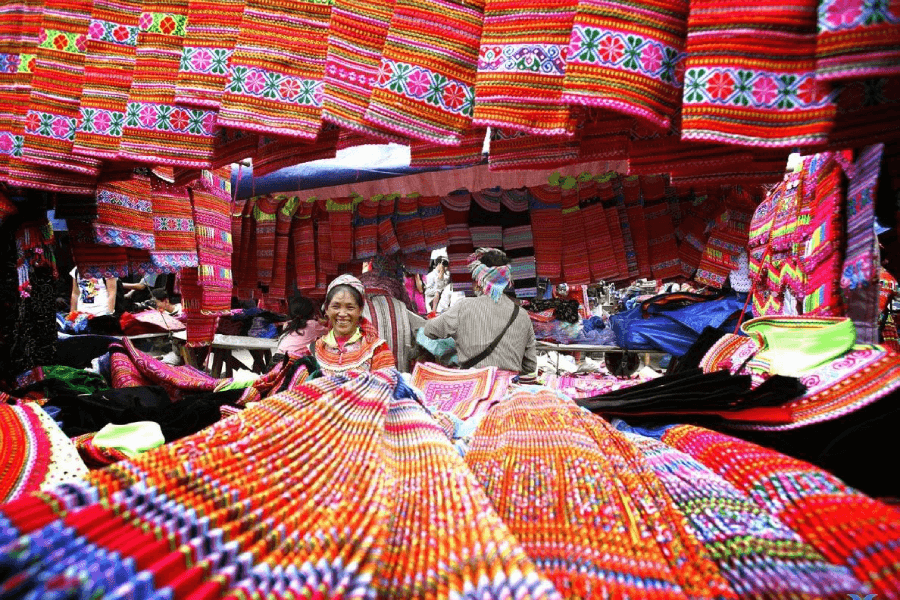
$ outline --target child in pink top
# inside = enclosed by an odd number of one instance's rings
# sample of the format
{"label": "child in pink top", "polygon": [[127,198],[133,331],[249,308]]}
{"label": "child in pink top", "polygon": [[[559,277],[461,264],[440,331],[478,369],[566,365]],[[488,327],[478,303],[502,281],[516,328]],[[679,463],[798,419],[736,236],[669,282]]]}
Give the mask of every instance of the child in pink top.
{"label": "child in pink top", "polygon": [[300,357],[308,354],[311,343],[329,331],[314,318],[315,310],[313,302],[309,299],[296,294],[289,302],[289,312],[291,319],[284,334],[280,338],[274,357],[277,363],[278,355],[286,354],[292,357]]}

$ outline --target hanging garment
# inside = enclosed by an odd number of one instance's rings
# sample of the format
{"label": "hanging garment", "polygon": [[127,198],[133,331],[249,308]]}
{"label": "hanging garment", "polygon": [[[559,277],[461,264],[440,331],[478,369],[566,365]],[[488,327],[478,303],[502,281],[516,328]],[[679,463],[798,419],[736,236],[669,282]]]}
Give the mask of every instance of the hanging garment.
{"label": "hanging garment", "polygon": [[895,5],[891,3],[867,3],[862,1],[842,2],[838,0],[824,0],[819,3],[818,12],[816,46],[816,80],[833,82],[842,80],[892,76],[900,75],[900,51],[895,44],[900,34],[900,20],[896,19]]}
{"label": "hanging garment", "polygon": [[328,220],[331,236],[331,247],[332,259],[339,264],[350,263],[354,256],[354,249],[353,244],[354,238],[352,221],[353,217],[353,198],[344,198],[330,199],[326,201],[325,207],[329,214]]}
{"label": "hanging garment", "polygon": [[[420,253],[426,249],[422,223],[418,209],[418,194],[414,193],[406,196],[401,196],[396,199],[394,226],[399,245],[404,255]],[[426,262],[426,274],[428,265]]]}
{"label": "hanging garment", "polygon": [[469,213],[472,200],[470,194],[464,191],[460,191],[441,197],[441,204],[442,210],[445,220],[448,239],[447,249],[450,275],[454,291],[470,293],[472,289],[472,283],[471,274],[467,266],[468,257],[474,250],[469,225]]}
{"label": "hanging garment", "polygon": [[293,251],[297,289],[303,291],[312,289],[316,287],[317,259],[315,237],[312,215],[315,201],[301,201],[293,217],[291,228],[291,240]]}
{"label": "hanging garment", "polygon": [[532,229],[535,254],[535,268],[537,277],[549,278],[553,283],[561,280],[562,273],[563,241],[563,220],[561,204],[561,192],[558,186],[542,185],[528,188],[529,206],[532,221],[541,225]]}
{"label": "hanging garment", "polygon": [[427,250],[434,250],[447,247],[449,243],[448,234],[448,230],[443,211],[441,207],[441,198],[438,196],[418,196],[418,208],[419,214],[422,224],[423,234]]}
{"label": "hanging garment", "polygon": [[503,240],[503,230],[500,222],[501,200],[503,190],[496,188],[473,192],[468,219],[473,248],[501,248]]}
{"label": "hanging garment", "polygon": [[289,196],[279,200],[280,207],[276,215],[276,230],[273,271],[273,276],[269,287],[268,300],[276,303],[287,299],[288,293],[293,287],[290,283],[295,274],[294,259],[291,251],[291,232],[293,218],[301,202],[299,196]]}
{"label": "hanging garment", "polygon": [[501,199],[501,221],[503,225],[503,249],[511,261],[511,267],[514,289],[517,298],[532,298],[536,296],[537,286],[535,267],[534,247],[531,217],[529,210],[527,190],[523,188],[515,190],[504,190]]}
{"label": "hanging garment", "polygon": [[96,195],[97,211],[97,219],[91,223],[97,244],[151,250],[155,249],[153,210],[150,177],[135,174],[130,179],[103,181],[98,183]]}
{"label": "hanging garment", "polygon": [[198,283],[203,289],[203,312],[208,315],[230,313],[233,282],[231,258],[233,250],[229,212],[231,197],[230,168],[226,167],[217,171],[203,171],[201,179],[196,182],[190,191],[195,225],[198,260]]}
{"label": "hanging garment", "polygon": [[155,246],[151,253],[152,261],[161,269],[175,270],[185,267],[196,267],[198,263],[195,222],[187,188],[170,184],[160,178],[152,177],[150,182],[152,195]]}
{"label": "hanging garment", "polygon": [[353,225],[355,259],[364,260],[374,257],[378,250],[378,200],[374,197],[367,199],[355,199],[357,210]]}
{"label": "hanging garment", "polygon": [[253,167],[254,176],[261,176],[276,172],[281,169],[311,161],[328,159],[336,157],[338,139],[340,133],[337,127],[325,125],[319,131],[314,140],[303,138],[279,136],[259,136],[259,145]]}
{"label": "hanging garment", "polygon": [[628,223],[628,229],[631,233],[632,241],[635,251],[636,268],[638,277],[648,279],[652,277],[648,242],[645,220],[640,177],[633,175],[623,178],[622,182],[623,196]]}
{"label": "hanging garment", "polygon": [[565,282],[571,285],[582,284],[586,285],[591,283],[590,259],[588,248],[587,222],[581,213],[580,198],[582,184],[576,183],[572,189],[561,189],[562,236],[562,252],[563,278]]}

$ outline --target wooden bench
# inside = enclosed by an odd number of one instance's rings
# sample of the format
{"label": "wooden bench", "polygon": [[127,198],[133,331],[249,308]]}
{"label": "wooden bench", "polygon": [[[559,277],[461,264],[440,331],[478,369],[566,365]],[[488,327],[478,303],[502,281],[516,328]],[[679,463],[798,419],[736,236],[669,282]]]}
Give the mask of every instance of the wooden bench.
{"label": "wooden bench", "polygon": [[[271,360],[273,351],[277,348],[277,339],[242,336],[216,334],[210,348],[210,353],[213,358],[209,373],[216,378],[221,378],[224,367],[225,377],[232,377],[235,369],[249,370],[256,373],[263,373],[267,365]],[[197,368],[203,368],[197,365],[194,354],[187,346],[182,346],[182,354],[186,363]],[[253,359],[253,364],[249,367],[233,355],[236,350],[247,350]],[[184,343],[187,338],[185,331],[174,333],[174,338]]]}

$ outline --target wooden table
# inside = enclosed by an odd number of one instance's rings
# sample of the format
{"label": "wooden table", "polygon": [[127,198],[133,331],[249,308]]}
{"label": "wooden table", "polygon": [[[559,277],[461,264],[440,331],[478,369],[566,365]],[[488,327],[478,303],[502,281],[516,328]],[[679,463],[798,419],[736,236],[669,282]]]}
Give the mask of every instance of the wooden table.
{"label": "wooden table", "polygon": [[[211,375],[216,378],[221,377],[224,366],[226,377],[232,377],[235,369],[243,369],[252,371],[256,373],[263,373],[267,365],[271,360],[272,353],[277,347],[277,339],[216,334],[209,350],[214,360],[210,369]],[[237,350],[247,350],[253,359],[253,365],[249,367],[236,358],[232,353]],[[183,346],[182,351],[186,363],[197,368],[202,368],[196,364],[193,353]],[[186,342],[186,332],[181,331],[174,334],[174,338],[182,342]]]}

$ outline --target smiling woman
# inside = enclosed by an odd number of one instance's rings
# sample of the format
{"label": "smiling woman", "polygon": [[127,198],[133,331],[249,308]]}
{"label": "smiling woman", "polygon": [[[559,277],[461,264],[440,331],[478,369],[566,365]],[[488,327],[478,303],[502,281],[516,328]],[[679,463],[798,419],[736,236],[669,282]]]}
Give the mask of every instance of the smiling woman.
{"label": "smiling woman", "polygon": [[385,340],[379,338],[375,329],[362,315],[366,289],[358,279],[350,275],[342,275],[331,282],[328,288],[325,304],[325,314],[328,319],[329,332],[315,342],[315,357],[323,374],[338,374],[353,370],[375,370],[396,366],[393,355]]}

